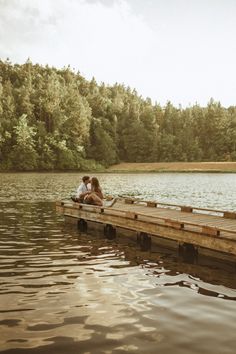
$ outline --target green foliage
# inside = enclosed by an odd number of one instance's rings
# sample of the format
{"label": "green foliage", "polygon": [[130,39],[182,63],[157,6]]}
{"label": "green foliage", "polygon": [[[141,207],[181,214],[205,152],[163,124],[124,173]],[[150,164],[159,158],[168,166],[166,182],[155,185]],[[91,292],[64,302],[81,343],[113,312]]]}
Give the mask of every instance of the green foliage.
{"label": "green foliage", "polygon": [[38,158],[36,151],[31,149],[26,149],[26,148],[19,145],[15,145],[10,155],[10,163],[9,165],[11,170],[27,171],[31,171],[35,169],[37,169],[37,156]]}
{"label": "green foliage", "polygon": [[139,162],[174,161],[236,161],[236,107],[225,108],[211,99],[207,107],[201,107],[197,105],[184,109],[180,107],[176,108],[169,101],[164,108],[157,104],[153,105],[150,99],[145,100],[138,95],[136,91],[119,84],[108,86],[103,83],[99,85],[93,78],[90,82],[67,67],[60,70],[46,66],[34,65],[28,60],[24,65],[11,64],[8,60],[4,62],[0,60],[0,170],[61,170],[100,171],[105,167],[120,161]]}
{"label": "green foliage", "polygon": [[89,157],[101,162],[104,166],[108,166],[117,162],[117,158],[116,149],[115,143],[108,129],[110,125],[103,119],[98,119],[94,118],[91,123],[90,138],[90,145],[87,150],[88,150],[88,155]]}
{"label": "green foliage", "polygon": [[82,158],[81,158],[79,162],[79,163],[78,167],[80,171],[84,171],[99,172],[103,172],[104,170],[104,166],[101,164],[92,159],[88,159],[86,160]]}
{"label": "green foliage", "polygon": [[15,140],[16,144],[14,145],[12,150],[10,154],[11,167],[15,170],[33,170],[37,168],[37,159],[38,155],[35,149],[35,145],[34,136],[36,135],[35,128],[28,125],[27,119],[27,115],[23,114],[19,119],[18,123],[13,129],[15,136]]}

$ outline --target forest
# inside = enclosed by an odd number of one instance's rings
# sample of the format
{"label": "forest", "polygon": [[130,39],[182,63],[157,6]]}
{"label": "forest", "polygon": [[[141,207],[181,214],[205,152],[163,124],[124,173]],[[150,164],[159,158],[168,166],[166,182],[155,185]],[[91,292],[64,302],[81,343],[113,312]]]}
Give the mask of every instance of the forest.
{"label": "forest", "polygon": [[165,162],[188,161],[236,161],[236,106],[225,108],[219,103],[211,99],[206,107],[201,107],[197,104],[187,108],[175,107],[170,101],[163,107],[157,103],[153,103],[150,98],[143,98],[135,90],[118,83],[112,85],[98,84],[94,78],[90,81],[68,66],[61,69],[34,64],[29,60],[24,64],[13,64],[8,60],[0,61],[0,171],[9,171],[92,170],[101,170],[120,161],[131,162]]}

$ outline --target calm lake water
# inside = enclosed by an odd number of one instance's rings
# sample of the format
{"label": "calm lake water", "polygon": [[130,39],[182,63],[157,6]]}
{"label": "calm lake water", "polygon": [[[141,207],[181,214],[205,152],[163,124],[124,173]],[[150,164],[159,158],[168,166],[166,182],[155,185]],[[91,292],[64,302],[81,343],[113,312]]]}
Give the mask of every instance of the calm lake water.
{"label": "calm lake water", "polygon": [[[92,353],[115,353],[206,354],[235,354],[236,340],[236,271],[231,269],[225,270],[210,266],[192,265],[184,263],[171,254],[155,253],[155,260],[148,252],[144,253],[129,244],[106,240],[100,235],[89,235],[79,233],[74,226],[66,225],[62,217],[55,212],[55,200],[67,198],[79,183],[82,175],[73,173],[63,174],[0,174],[0,351],[8,353]],[[164,202],[229,210],[236,210],[236,174],[163,173],[161,174],[104,174],[98,175],[104,191],[109,194],[118,195],[131,195]]]}

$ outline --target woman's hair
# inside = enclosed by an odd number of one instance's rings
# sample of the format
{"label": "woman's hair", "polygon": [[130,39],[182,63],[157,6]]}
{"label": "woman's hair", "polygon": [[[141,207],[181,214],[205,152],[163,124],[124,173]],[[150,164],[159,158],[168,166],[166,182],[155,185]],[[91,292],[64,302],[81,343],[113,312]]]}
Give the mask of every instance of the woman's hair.
{"label": "woman's hair", "polygon": [[98,179],[96,177],[92,177],[91,180],[91,189],[97,191],[99,188],[100,190],[100,187]]}

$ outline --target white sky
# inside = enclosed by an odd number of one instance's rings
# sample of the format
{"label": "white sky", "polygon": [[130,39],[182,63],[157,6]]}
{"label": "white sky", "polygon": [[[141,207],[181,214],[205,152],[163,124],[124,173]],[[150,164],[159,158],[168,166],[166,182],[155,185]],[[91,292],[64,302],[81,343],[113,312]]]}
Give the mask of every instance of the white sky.
{"label": "white sky", "polygon": [[219,101],[225,106],[236,105],[236,0],[0,0],[0,59],[5,60],[8,56],[12,63],[24,63],[29,57],[33,63],[47,64],[61,68],[69,64],[89,80],[94,76],[98,83],[102,81],[111,84],[118,82],[136,89],[139,94],[163,105],[169,100],[176,105],[181,104],[185,106],[197,102],[205,106],[211,97]]}

